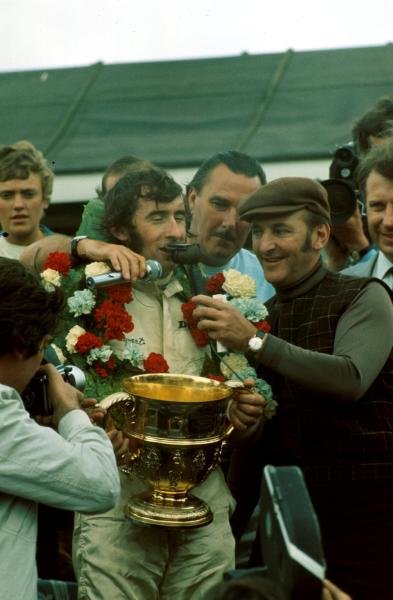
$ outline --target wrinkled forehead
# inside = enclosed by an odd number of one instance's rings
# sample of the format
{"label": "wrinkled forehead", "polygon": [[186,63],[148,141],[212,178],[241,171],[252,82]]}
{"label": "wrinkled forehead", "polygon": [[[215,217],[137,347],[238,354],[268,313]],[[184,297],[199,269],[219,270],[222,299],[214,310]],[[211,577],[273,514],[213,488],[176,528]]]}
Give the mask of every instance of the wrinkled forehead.
{"label": "wrinkled forehead", "polygon": [[147,213],[159,211],[172,212],[185,211],[185,205],[183,196],[178,196],[170,200],[156,198],[140,197],[139,196],[136,211],[141,212]]}
{"label": "wrinkled forehead", "polygon": [[214,196],[220,197],[226,199],[232,203],[237,205],[241,200],[255,191],[261,186],[261,182],[258,176],[250,176],[240,173],[236,173],[232,171],[224,164],[220,164],[212,169],[208,175],[198,195],[201,198],[207,199]]}

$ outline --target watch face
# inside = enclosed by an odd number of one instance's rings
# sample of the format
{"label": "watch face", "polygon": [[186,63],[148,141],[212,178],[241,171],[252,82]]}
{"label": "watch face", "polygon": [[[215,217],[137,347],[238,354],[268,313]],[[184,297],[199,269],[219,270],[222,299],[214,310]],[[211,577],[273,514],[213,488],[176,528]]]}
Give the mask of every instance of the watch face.
{"label": "watch face", "polygon": [[248,345],[250,349],[251,350],[255,352],[259,350],[262,346],[263,340],[263,338],[259,337],[254,337],[249,340]]}

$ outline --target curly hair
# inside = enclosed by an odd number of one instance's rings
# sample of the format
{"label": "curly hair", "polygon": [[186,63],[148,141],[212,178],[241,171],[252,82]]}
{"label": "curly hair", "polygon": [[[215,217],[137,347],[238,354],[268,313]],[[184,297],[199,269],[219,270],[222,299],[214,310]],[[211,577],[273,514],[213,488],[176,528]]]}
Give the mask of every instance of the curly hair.
{"label": "curly hair", "polygon": [[102,228],[114,241],[115,239],[111,232],[114,229],[128,227],[132,230],[132,220],[141,200],[152,200],[156,202],[165,203],[171,202],[176,198],[182,195],[182,188],[177,182],[162,169],[154,166],[149,168],[141,169],[127,174],[118,181],[115,185],[104,197],[104,212],[102,222]]}
{"label": "curly hair", "polygon": [[49,203],[53,188],[54,173],[49,167],[47,161],[39,150],[32,144],[28,141],[22,140],[10,145],[6,145],[0,146],[0,181],[4,182],[13,179],[27,179],[31,173],[38,175],[41,179],[43,199]]}
{"label": "curly hair", "polygon": [[47,334],[51,335],[55,333],[60,320],[64,305],[64,296],[59,287],[52,292],[47,292],[41,284],[39,276],[28,269],[17,260],[0,257],[0,292],[1,296],[0,309],[0,356],[8,354],[14,351],[21,352],[27,358],[35,354],[38,350],[40,342]]}

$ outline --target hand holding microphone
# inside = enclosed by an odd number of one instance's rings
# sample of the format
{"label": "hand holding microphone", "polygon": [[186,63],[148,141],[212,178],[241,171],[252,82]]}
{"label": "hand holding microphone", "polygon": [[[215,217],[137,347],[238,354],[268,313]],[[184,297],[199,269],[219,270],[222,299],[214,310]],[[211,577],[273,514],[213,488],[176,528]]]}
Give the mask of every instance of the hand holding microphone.
{"label": "hand holding microphone", "polygon": [[[88,277],[86,280],[86,285],[88,289],[93,289],[101,287],[106,287],[126,283],[130,285],[131,281],[123,277],[121,272],[116,271],[113,271],[100,275]],[[146,262],[146,273],[144,277],[139,280],[146,282],[152,281],[161,278],[163,274],[163,270],[161,264],[157,261],[149,259]]]}

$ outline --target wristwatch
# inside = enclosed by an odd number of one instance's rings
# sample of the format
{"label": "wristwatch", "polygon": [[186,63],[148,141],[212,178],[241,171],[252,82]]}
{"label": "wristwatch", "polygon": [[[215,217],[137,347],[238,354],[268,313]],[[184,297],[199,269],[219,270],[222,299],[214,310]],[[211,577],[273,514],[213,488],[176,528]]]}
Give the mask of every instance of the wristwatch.
{"label": "wristwatch", "polygon": [[262,347],[265,341],[266,335],[266,333],[260,330],[258,330],[253,337],[250,338],[248,342],[248,348],[251,352],[255,353],[259,351]]}
{"label": "wristwatch", "polygon": [[350,253],[348,259],[349,264],[352,265],[356,264],[359,260],[363,258],[373,247],[371,243],[368,246],[359,251],[355,250],[351,252]]}
{"label": "wristwatch", "polygon": [[80,257],[77,250],[77,247],[80,241],[87,238],[89,236],[83,235],[79,235],[81,236],[76,236],[72,238],[71,242],[70,251],[72,259],[76,262],[80,260]]}

